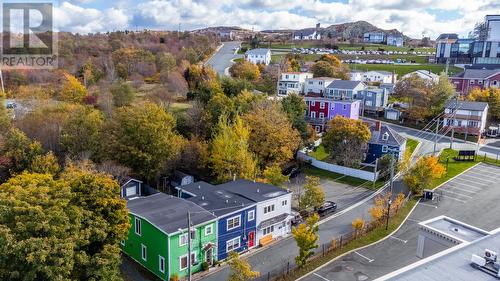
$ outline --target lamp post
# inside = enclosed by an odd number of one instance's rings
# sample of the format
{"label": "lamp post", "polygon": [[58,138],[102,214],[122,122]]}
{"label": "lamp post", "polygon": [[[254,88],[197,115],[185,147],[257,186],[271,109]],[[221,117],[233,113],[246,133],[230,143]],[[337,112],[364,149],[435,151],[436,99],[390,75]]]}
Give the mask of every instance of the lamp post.
{"label": "lamp post", "polygon": [[384,229],[388,230],[388,226],[390,213],[390,209],[392,202],[391,198],[390,200],[389,198],[388,204],[386,218],[386,228]]}

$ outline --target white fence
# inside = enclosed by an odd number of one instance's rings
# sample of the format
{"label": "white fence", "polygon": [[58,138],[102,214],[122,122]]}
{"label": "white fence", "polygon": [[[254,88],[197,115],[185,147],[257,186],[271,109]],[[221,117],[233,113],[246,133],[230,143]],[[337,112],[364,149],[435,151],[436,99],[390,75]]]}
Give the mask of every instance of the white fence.
{"label": "white fence", "polygon": [[297,155],[297,158],[303,161],[309,162],[313,166],[320,169],[337,173],[365,180],[373,181],[377,179],[379,172],[372,172],[351,168],[337,165],[317,160],[313,157],[309,156],[305,153],[300,150]]}

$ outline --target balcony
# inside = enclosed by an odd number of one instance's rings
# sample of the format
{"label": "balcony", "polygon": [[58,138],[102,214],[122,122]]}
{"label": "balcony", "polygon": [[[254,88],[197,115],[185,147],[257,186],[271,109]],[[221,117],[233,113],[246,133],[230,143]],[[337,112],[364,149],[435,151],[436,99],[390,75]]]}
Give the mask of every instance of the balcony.
{"label": "balcony", "polygon": [[305,120],[306,122],[312,125],[325,125],[329,120],[326,118],[315,118],[307,116],[306,115]]}

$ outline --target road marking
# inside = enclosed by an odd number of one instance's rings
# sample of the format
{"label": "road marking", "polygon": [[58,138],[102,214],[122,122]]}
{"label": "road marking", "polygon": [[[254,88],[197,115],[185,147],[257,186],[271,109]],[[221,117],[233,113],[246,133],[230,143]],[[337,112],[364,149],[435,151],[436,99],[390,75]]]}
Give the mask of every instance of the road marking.
{"label": "road marking", "polygon": [[446,186],[450,188],[448,189],[459,190],[465,192],[472,193],[474,194],[478,192],[479,191],[481,190],[472,191],[462,188],[451,186]]}
{"label": "road marking", "polygon": [[464,197],[471,198],[472,198],[472,196],[464,195],[460,193],[455,192],[447,190],[448,189],[442,189],[443,192],[449,193]]}
{"label": "road marking", "polygon": [[399,241],[405,244],[409,241],[408,240],[404,240],[393,236],[389,236],[389,237]]}
{"label": "road marking", "polygon": [[462,203],[466,203],[466,201],[462,200],[449,196],[443,194],[439,196],[441,196],[449,199],[455,200]]}
{"label": "road marking", "polygon": [[[464,186],[468,188],[477,189],[477,191],[481,191],[483,189],[475,186],[471,186],[471,185],[459,182],[456,182],[452,181],[454,182],[450,182],[446,185],[453,185],[451,186],[455,185]],[[477,184],[476,182],[475,184]],[[486,187],[486,184],[485,185]]]}
{"label": "road marking", "polygon": [[417,204],[419,205],[428,206],[429,207],[438,208],[438,207],[433,205],[422,203]]}
{"label": "road marking", "polygon": [[369,264],[370,263],[374,261],[374,259],[370,259],[367,257],[361,254],[356,251],[353,252],[358,255],[367,260],[368,260]]}
{"label": "road marking", "polygon": [[325,281],[332,281],[334,280],[330,280],[314,272],[313,275],[314,275]]}
{"label": "road marking", "polygon": [[421,221],[413,219],[408,218],[407,221],[412,221],[413,222],[420,223]]}
{"label": "road marking", "polygon": [[[475,173],[470,173],[472,174],[463,174],[461,178],[465,177],[468,178],[472,178],[479,181],[484,182],[490,183],[498,180],[499,179],[495,177],[491,177],[483,174],[480,174],[480,176],[476,176],[475,177]],[[470,175],[473,174],[474,174],[474,175]]]}

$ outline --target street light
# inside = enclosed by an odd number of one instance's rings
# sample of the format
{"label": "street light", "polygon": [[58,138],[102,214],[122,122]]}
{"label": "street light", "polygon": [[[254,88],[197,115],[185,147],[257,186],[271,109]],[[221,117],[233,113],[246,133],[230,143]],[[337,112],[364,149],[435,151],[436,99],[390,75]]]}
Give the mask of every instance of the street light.
{"label": "street light", "polygon": [[390,200],[389,198],[387,211],[386,218],[386,228],[384,229],[388,230],[388,226],[390,213],[390,209],[392,202],[391,198]]}

